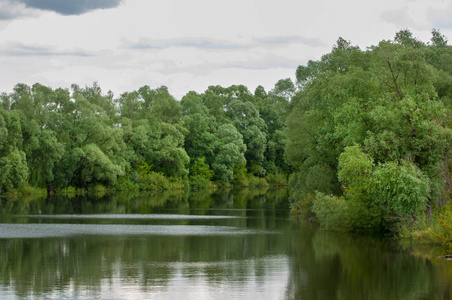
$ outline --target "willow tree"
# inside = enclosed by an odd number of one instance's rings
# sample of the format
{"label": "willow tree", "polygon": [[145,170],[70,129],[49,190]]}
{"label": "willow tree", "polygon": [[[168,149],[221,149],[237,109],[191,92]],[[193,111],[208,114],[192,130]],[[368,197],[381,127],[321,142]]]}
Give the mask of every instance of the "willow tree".
{"label": "willow tree", "polygon": [[[357,201],[357,195],[371,200],[366,202],[367,208],[385,205],[368,189],[367,193],[348,192],[355,175],[337,176],[346,169],[353,170],[361,154],[368,156],[375,166],[372,172],[366,175],[377,189],[388,189],[394,191],[385,196],[404,200],[406,195],[414,195],[417,188],[424,185],[426,193],[419,194],[416,209],[409,210],[410,201],[399,200],[400,208],[387,210],[378,216],[384,221],[390,218],[402,218],[417,216],[429,206],[440,203],[446,194],[446,179],[450,177],[448,164],[452,139],[452,131],[448,126],[448,112],[443,101],[439,98],[438,81],[442,81],[442,85],[452,86],[450,78],[426,61],[427,46],[412,38],[410,34],[404,31],[398,33],[394,41],[383,41],[364,52],[340,38],[331,53],[324,55],[321,61],[300,68],[297,73],[301,90],[295,97],[296,104],[288,120],[288,131],[289,141],[286,153],[289,162],[299,170],[294,183],[303,194],[317,192],[342,196],[348,201]],[[340,157],[348,147],[358,147],[360,151],[348,152],[349,159],[341,161]],[[316,201],[318,210],[322,201],[329,199],[319,195]],[[408,177],[415,181],[404,180]],[[394,172],[399,175],[391,177]]]}

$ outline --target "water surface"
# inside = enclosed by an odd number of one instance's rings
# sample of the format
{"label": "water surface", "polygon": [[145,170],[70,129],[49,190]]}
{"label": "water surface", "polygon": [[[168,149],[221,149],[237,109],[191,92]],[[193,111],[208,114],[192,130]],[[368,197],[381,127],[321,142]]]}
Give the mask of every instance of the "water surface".
{"label": "water surface", "polygon": [[452,268],[449,261],[435,259],[436,255],[427,252],[415,254],[411,245],[402,245],[388,238],[330,233],[296,223],[289,218],[286,192],[241,191],[237,192],[200,193],[189,195],[116,195],[101,199],[75,199],[59,198],[37,201],[1,200],[0,229],[0,299],[254,299],[352,299],[450,299]]}

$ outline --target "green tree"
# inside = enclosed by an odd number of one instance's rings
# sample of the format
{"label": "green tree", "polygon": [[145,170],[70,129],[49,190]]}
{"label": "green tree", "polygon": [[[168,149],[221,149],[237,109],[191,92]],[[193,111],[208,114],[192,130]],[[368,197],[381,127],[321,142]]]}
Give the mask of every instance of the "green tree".
{"label": "green tree", "polygon": [[246,146],[243,142],[243,137],[232,124],[224,124],[219,127],[215,134],[216,137],[215,142],[215,156],[212,164],[212,168],[215,173],[215,178],[227,182],[231,182],[233,178],[233,174],[234,166],[237,165],[245,164],[246,160],[244,154],[246,150]]}
{"label": "green tree", "polygon": [[184,147],[188,155],[192,158],[200,158],[204,157],[211,162],[213,154],[213,150],[214,133],[216,129],[216,121],[214,117],[209,114],[208,108],[204,105],[200,96],[194,93],[189,93],[181,99],[182,113],[183,115],[182,120],[183,126],[188,130],[186,130]]}
{"label": "green tree", "polygon": [[243,137],[243,140],[246,146],[245,158],[248,163],[248,171],[254,170],[253,174],[257,175],[264,176],[265,172],[262,165],[264,161],[264,155],[266,148],[267,141],[266,138],[266,125],[264,120],[259,116],[259,112],[253,104],[249,101],[232,100],[229,104],[227,114],[232,121],[234,125]]}
{"label": "green tree", "polygon": [[28,178],[29,172],[26,160],[26,155],[22,150],[22,139],[20,118],[17,112],[13,111],[6,111],[0,108],[0,187],[0,193],[9,192],[26,184]]}
{"label": "green tree", "polygon": [[167,123],[172,124],[177,123],[180,119],[181,110],[180,103],[173,98],[170,94],[166,86],[162,86],[156,89],[151,89],[148,85],[139,88],[138,92],[139,96],[142,100],[143,111],[146,117],[152,117],[160,120]]}
{"label": "green tree", "polygon": [[447,37],[440,33],[440,30],[436,29],[433,29],[432,32],[432,36],[431,41],[433,46],[440,47],[448,46],[447,45],[447,41],[448,43]]}
{"label": "green tree", "polygon": [[[111,101],[111,95],[101,96],[101,89],[96,85],[82,89],[74,85],[72,92],[72,101],[63,101],[61,122],[55,130],[60,142],[66,146],[61,158],[55,165],[55,178],[52,183],[52,187],[59,188],[70,185],[85,188],[90,184],[114,184],[117,177],[125,174],[130,166],[124,141],[122,128],[115,125],[110,115],[115,114],[110,110],[112,104],[106,104]],[[102,169],[111,171],[115,174],[104,175],[97,171]],[[110,166],[111,162],[115,167]],[[96,164],[97,169],[92,164]]]}
{"label": "green tree", "polygon": [[[292,182],[303,195],[318,191],[354,200],[355,206],[349,208],[350,203],[340,201],[335,203],[354,212],[358,216],[354,220],[361,220],[360,228],[388,228],[384,223],[387,218],[416,216],[430,204],[441,202],[446,192],[445,180],[450,177],[447,165],[452,137],[452,131],[448,127],[448,111],[443,102],[438,99],[438,88],[442,85],[440,71],[426,61],[427,47],[416,39],[407,31],[401,31],[396,36],[396,42],[384,41],[364,52],[342,39],[334,46],[332,52],[322,57],[321,61],[300,69],[296,77],[302,82],[300,90],[295,97],[296,103],[288,119],[288,140],[286,154],[288,161],[298,171]],[[318,193],[316,209],[324,207],[320,201],[331,199]],[[363,149],[359,153],[343,155],[351,149]],[[367,170],[361,176],[359,162]],[[347,162],[341,161],[341,157],[351,157]],[[320,180],[324,181],[322,185],[314,184]],[[375,223],[371,220],[381,220],[380,224]],[[360,148],[346,148],[355,145]],[[366,209],[373,211],[367,214]]]}

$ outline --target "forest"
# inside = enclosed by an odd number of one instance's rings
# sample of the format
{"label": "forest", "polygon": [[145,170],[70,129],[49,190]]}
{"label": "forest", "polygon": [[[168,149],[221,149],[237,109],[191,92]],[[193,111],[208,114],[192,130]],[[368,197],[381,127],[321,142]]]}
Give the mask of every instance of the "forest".
{"label": "forest", "polygon": [[448,205],[452,190],[452,49],[445,36],[434,28],[430,42],[422,42],[406,29],[396,33],[394,38],[362,50],[343,38],[339,38],[330,53],[295,69],[296,80],[280,79],[268,93],[261,85],[251,92],[243,84],[227,87],[211,86],[203,93],[189,92],[179,100],[174,98],[165,86],[154,88],[144,86],[116,97],[110,92],[104,93],[99,85],[53,89],[37,83],[32,86],[17,84],[11,93],[0,94],[0,195],[9,195],[28,189],[42,189],[49,195],[75,190],[82,191],[98,188],[120,191],[137,190],[199,189],[214,187],[247,186],[290,186],[292,210],[325,229],[351,231],[395,232],[400,235],[415,235],[448,242],[452,241],[452,210]]}
{"label": "forest", "polygon": [[135,91],[124,93],[117,99],[110,93],[104,94],[97,84],[84,88],[74,85],[70,89],[52,89],[37,83],[30,87],[24,84],[16,84],[12,94],[1,94],[0,123],[0,189],[2,194],[9,193],[26,185],[45,189],[50,194],[69,188],[84,189],[99,186],[121,190],[137,189],[142,190],[163,190],[173,188],[202,188],[211,185],[228,186],[233,183],[246,186],[274,184],[285,185],[289,169],[284,159],[286,117],[290,111],[289,92],[295,90],[291,80],[283,80],[268,94],[260,86],[253,96],[245,86],[233,86],[226,88],[211,85],[202,95],[190,91],[178,102],[164,86],[154,89],[144,86]]}

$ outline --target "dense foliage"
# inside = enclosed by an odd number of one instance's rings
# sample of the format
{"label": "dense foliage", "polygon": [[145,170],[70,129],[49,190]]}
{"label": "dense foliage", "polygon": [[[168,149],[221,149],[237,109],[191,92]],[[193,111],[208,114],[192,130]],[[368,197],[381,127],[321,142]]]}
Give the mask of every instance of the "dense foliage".
{"label": "dense foliage", "polygon": [[285,185],[289,173],[293,207],[328,229],[387,231],[424,220],[446,207],[440,218],[443,228],[449,228],[447,204],[452,190],[452,119],[452,49],[447,40],[438,30],[433,30],[431,42],[424,43],[413,37],[409,30],[400,30],[395,37],[363,50],[340,37],[329,54],[296,69],[296,83],[282,78],[268,94],[260,85],[253,94],[244,86],[211,86],[203,93],[189,92],[178,102],[164,86],[155,89],[145,86],[115,98],[111,92],[104,94],[97,84],[83,88],[73,84],[71,89],[54,89],[38,84],[31,86],[18,83],[11,94],[0,94],[0,194],[6,194],[26,186],[45,188],[49,194],[74,189],[86,190],[97,186],[118,189],[162,190],[189,187],[195,190],[216,184],[254,186]]}
{"label": "dense foliage", "polygon": [[191,181],[193,189],[212,185],[212,181],[221,184],[248,184],[266,176],[287,177],[288,169],[283,157],[286,138],[285,121],[289,111],[289,99],[283,96],[284,89],[278,88],[268,93],[260,86],[253,95],[243,86],[233,86],[226,88],[212,85],[203,95],[191,91],[179,101],[173,98],[165,86],[153,90],[148,86],[141,87],[136,91],[125,93],[116,98],[110,93],[104,94],[97,84],[83,88],[73,84],[72,89],[52,89],[37,83],[31,87],[24,84],[17,84],[11,94],[2,93],[1,97],[0,118],[0,194],[9,193],[26,185],[47,189],[49,194],[70,188],[85,189],[95,186],[101,186],[119,189],[161,190],[188,187]]}
{"label": "dense foliage", "polygon": [[287,159],[297,170],[290,180],[294,189],[293,204],[319,220],[322,227],[335,229],[388,231],[401,221],[415,221],[436,207],[441,207],[449,200],[450,194],[452,130],[450,126],[450,107],[452,96],[452,49],[440,32],[434,29],[431,43],[425,44],[413,37],[407,29],[397,33],[394,41],[384,41],[363,51],[340,38],[330,53],[323,56],[320,61],[311,61],[305,66],[300,66],[296,72],[299,91],[292,101],[294,108],[288,119],[288,136]]}

